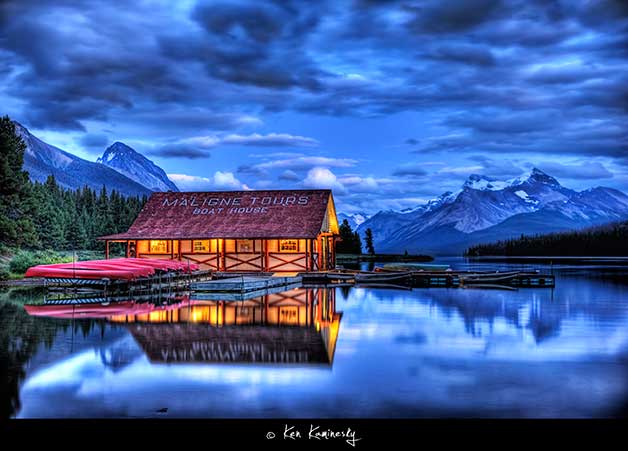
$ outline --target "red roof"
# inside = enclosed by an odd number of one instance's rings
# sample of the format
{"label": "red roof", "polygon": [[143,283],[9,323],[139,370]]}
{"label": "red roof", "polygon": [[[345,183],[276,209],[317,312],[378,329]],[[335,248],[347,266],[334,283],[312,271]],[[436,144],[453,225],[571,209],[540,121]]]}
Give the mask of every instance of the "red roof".
{"label": "red roof", "polygon": [[163,192],[153,193],[137,218],[126,233],[100,237],[100,239],[191,239],[214,238],[315,238],[322,230],[337,233],[337,221],[331,190],[282,190],[278,191],[181,192]]}

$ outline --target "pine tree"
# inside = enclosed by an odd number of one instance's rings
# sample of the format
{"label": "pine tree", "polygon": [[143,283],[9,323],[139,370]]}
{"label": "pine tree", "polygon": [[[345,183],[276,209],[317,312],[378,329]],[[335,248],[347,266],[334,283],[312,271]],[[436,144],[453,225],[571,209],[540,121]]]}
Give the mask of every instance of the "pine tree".
{"label": "pine tree", "polygon": [[373,243],[373,235],[372,230],[371,228],[367,228],[365,232],[365,244],[367,252],[371,255],[375,255],[375,251]]}
{"label": "pine tree", "polygon": [[353,233],[353,238],[352,249],[353,249],[352,253],[357,254],[362,254],[362,244],[360,236],[358,232],[357,231]]}
{"label": "pine tree", "polygon": [[349,222],[345,218],[339,228],[339,232],[341,240],[337,245],[336,250],[339,253],[350,254],[355,253],[355,237]]}
{"label": "pine tree", "polygon": [[15,125],[8,116],[0,118],[0,243],[31,247],[38,245],[36,232],[32,221],[26,212],[28,208],[31,191],[31,185],[28,178],[28,173],[22,170],[24,154],[27,146],[20,137],[16,135]]}

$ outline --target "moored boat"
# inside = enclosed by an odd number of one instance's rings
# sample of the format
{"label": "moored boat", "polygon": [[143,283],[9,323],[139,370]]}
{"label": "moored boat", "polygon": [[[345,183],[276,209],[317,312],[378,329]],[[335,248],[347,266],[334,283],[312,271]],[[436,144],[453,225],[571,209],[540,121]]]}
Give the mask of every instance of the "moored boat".
{"label": "moored boat", "polygon": [[396,263],[385,264],[381,269],[385,271],[445,271],[450,269],[450,265],[442,264],[434,264],[414,263],[410,263],[398,262]]}

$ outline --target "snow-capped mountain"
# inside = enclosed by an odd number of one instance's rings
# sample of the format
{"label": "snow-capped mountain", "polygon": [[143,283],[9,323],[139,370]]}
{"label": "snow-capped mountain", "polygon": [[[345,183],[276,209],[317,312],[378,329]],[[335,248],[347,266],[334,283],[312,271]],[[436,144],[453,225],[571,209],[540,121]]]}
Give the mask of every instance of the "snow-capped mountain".
{"label": "snow-capped mountain", "polygon": [[363,213],[354,213],[352,214],[338,213],[338,220],[340,225],[346,219],[350,225],[353,231],[354,230],[363,223],[371,217]]}
{"label": "snow-capped mountain", "polygon": [[49,175],[53,175],[61,187],[72,189],[81,188],[86,185],[97,191],[104,185],[110,190],[115,190],[124,195],[149,195],[151,190],[109,167],[101,164],[88,161],[46,143],[30,133],[25,127],[14,121],[16,132],[26,144],[23,167],[33,181],[45,182]]}
{"label": "snow-capped mountain", "polygon": [[154,191],[180,191],[177,187],[167,176],[164,170],[126,144],[120,142],[116,142],[108,147],[100,158],[98,158],[97,162],[105,165],[125,175],[131,179]]}
{"label": "snow-capped mountain", "polygon": [[507,238],[524,234],[548,233],[562,230],[575,229],[617,220],[628,218],[628,196],[617,190],[600,187],[578,192],[564,187],[554,178],[536,168],[524,176],[506,181],[501,181],[475,174],[471,175],[458,192],[445,194],[408,212],[379,212],[360,226],[357,231],[361,232],[369,227],[373,228],[376,251],[381,252],[414,252],[459,253],[470,244]]}

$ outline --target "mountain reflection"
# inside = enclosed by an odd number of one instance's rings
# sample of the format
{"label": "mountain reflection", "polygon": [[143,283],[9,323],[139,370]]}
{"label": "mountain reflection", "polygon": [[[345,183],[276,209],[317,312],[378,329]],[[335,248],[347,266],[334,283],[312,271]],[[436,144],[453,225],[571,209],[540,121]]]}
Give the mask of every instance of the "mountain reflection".
{"label": "mountain reflection", "polygon": [[69,306],[47,303],[32,311],[35,299],[5,303],[0,313],[2,363],[8,365],[7,415],[20,418],[143,417],[165,416],[155,412],[168,407],[167,417],[219,418],[354,417],[590,417],[613,416],[628,393],[625,364],[628,353],[628,287],[614,279],[588,277],[585,272],[558,274],[557,288],[510,291],[471,289],[418,289],[406,291],[377,288],[307,288],[267,294],[244,300],[209,300],[186,296],[153,302],[124,299],[108,304]]}

